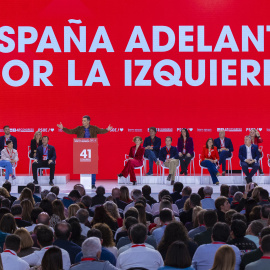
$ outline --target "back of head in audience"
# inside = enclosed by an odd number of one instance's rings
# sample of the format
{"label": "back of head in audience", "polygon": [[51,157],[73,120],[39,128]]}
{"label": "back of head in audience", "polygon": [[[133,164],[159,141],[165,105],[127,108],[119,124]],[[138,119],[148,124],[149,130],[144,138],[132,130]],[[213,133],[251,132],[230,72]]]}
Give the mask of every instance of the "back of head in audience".
{"label": "back of head in audience", "polygon": [[85,224],[87,221],[89,216],[89,212],[85,209],[79,209],[76,214],[77,219],[78,217],[79,222]]}
{"label": "back of head in audience", "polygon": [[102,248],[101,243],[99,238],[95,237],[92,237],[88,238],[83,242],[82,247],[83,258],[99,258],[101,254],[101,250]]}
{"label": "back of head in audience", "polygon": [[147,229],[145,225],[139,223],[134,225],[133,225],[130,230],[130,235],[132,243],[137,244],[141,244],[145,242],[147,235]]}
{"label": "back of head in audience", "polygon": [[259,237],[260,234],[264,226],[263,225],[260,221],[255,220],[253,221],[249,224],[247,231],[247,234],[249,234]]}
{"label": "back of head in audience", "polygon": [[43,212],[41,212],[38,216],[37,222],[38,224],[49,225],[50,217],[48,214],[49,213]]}
{"label": "back of head in audience", "polygon": [[213,192],[213,188],[209,186],[205,186],[207,187],[204,187],[203,191],[206,197],[207,196],[212,196]]}
{"label": "back of head in audience", "polygon": [[82,229],[80,225],[79,221],[76,217],[72,217],[67,220],[67,221],[71,226],[71,234],[72,232],[70,240],[72,241],[79,240],[81,236]]}
{"label": "back of head in audience", "polygon": [[51,246],[53,242],[53,233],[50,227],[45,225],[40,225],[37,230],[37,234],[36,232],[37,237],[37,241],[41,248],[49,246]]}
{"label": "back of head in audience", "polygon": [[88,195],[84,195],[81,199],[81,203],[83,203],[87,209],[91,206],[92,202],[92,198]]}
{"label": "back of head in audience", "polygon": [[235,220],[233,220],[231,226],[231,232],[232,232],[231,236],[234,238],[240,238],[244,237],[246,232],[247,226],[245,222],[241,220],[237,219]]}
{"label": "back of head in audience", "polygon": [[11,191],[11,183],[8,181],[7,181],[3,183],[2,187],[6,189],[8,192],[9,194]]}
{"label": "back of head in audience", "polygon": [[226,243],[230,234],[230,228],[226,223],[218,222],[214,225],[212,232],[212,240],[215,242],[222,242]]}
{"label": "back of head in audience", "polygon": [[32,192],[33,194],[35,190],[35,184],[31,182],[27,184],[26,187],[30,189]]}
{"label": "back of head in audience", "polygon": [[100,230],[102,234],[103,240],[103,246],[106,247],[110,247],[115,246],[115,244],[113,239],[113,235],[112,231],[108,225],[104,223],[98,223],[94,225],[93,228]]}
{"label": "back of head in audience", "polygon": [[142,188],[142,195],[146,197],[147,197],[151,195],[151,187],[148,185],[144,185]]}
{"label": "back of head in audience", "polygon": [[60,190],[58,186],[53,186],[52,188],[51,186],[50,192],[53,192],[57,197],[59,194]]}
{"label": "back of head in audience", "polygon": [[185,186],[182,191],[182,196],[190,196],[192,192],[192,191],[191,187],[187,186]]}
{"label": "back of head in audience", "polygon": [[232,217],[233,215],[237,213],[237,211],[233,209],[231,209],[225,213],[225,222],[230,226],[231,225]]}
{"label": "back of head in audience", "polygon": [[129,230],[130,227],[134,225],[140,223],[137,221],[139,220],[133,217],[130,216],[125,219],[125,223],[124,224],[126,229]]}
{"label": "back of head in audience", "polygon": [[170,192],[166,189],[164,189],[160,191],[158,195],[159,200],[160,202],[165,195],[166,195],[170,196]]}
{"label": "back of head in audience", "polygon": [[112,195],[113,199],[119,199],[121,195],[120,189],[116,187],[112,189]]}
{"label": "back of head in audience", "polygon": [[24,228],[20,228],[16,230],[14,234],[20,237],[21,241],[21,248],[22,250],[25,249],[33,247],[33,245],[34,243],[32,238],[31,237],[30,233]]}
{"label": "back of head in audience", "polygon": [[57,197],[55,193],[51,192],[49,192],[46,197],[50,202],[52,202],[57,199]]}
{"label": "back of head in audience", "polygon": [[235,252],[231,246],[227,245],[224,245],[220,247],[219,248],[216,252],[214,260],[213,267],[210,269],[213,270],[233,270],[235,269],[236,259]]}
{"label": "back of head in audience", "polygon": [[263,237],[261,243],[261,247],[263,251],[264,256],[269,256],[270,254],[270,235],[267,235]]}
{"label": "back of head in audience", "polygon": [[96,190],[96,194],[99,196],[103,196],[105,193],[105,188],[102,186],[98,186]]}
{"label": "back of head in audience", "polygon": [[14,217],[18,216],[19,218],[22,214],[22,209],[21,205],[13,205],[11,208],[11,213]]}
{"label": "back of head in audience", "polygon": [[[172,209],[172,204],[169,200],[165,199],[162,199],[159,206],[159,211],[161,211],[161,210],[166,208],[167,209]],[[163,198],[166,197],[165,195]]]}
{"label": "back of head in audience", "polygon": [[136,218],[137,220],[139,215],[139,214],[137,209],[134,207],[132,207],[128,209],[125,214],[124,217],[126,219],[131,216],[132,217]]}
{"label": "back of head in audience", "polygon": [[266,205],[262,205],[261,210],[261,218],[266,219],[268,219],[268,217],[270,213],[270,204],[264,204]]}
{"label": "back of head in audience", "polygon": [[69,223],[65,222],[60,222],[55,225],[55,235],[56,239],[65,240],[69,240],[69,239],[71,236],[71,225]]}
{"label": "back of head in audience", "polygon": [[247,221],[246,216],[242,214],[237,212],[238,213],[233,214],[232,216],[232,220],[230,221],[237,220],[241,220],[246,223]]}
{"label": "back of head in audience", "polygon": [[229,196],[229,186],[225,184],[222,184],[220,187],[220,196],[223,196],[228,198]]}
{"label": "back of head in audience", "polygon": [[134,189],[132,195],[133,200],[135,201],[139,199],[142,195],[142,192],[138,189]]}
{"label": "back of head in audience", "polygon": [[48,213],[49,216],[52,216],[53,212],[52,202],[49,199],[45,198],[41,200],[39,207],[43,209],[44,212]]}
{"label": "back of head in audience", "polygon": [[19,253],[21,246],[21,240],[19,236],[14,234],[12,235],[8,235],[5,240],[4,246],[4,250],[7,249],[9,249],[15,251],[17,253]]}
{"label": "back of head in audience", "polygon": [[1,208],[5,208],[10,209],[10,200],[6,198],[2,199],[4,200],[1,200]]}
{"label": "back of head in audience", "polygon": [[49,190],[45,189],[46,190],[42,190],[41,193],[41,199],[45,199],[46,197],[49,192]]}
{"label": "back of head in audience", "polygon": [[0,222],[0,231],[7,233],[11,233],[10,234],[14,233],[17,228],[17,226],[14,218],[12,214],[8,213],[6,214],[4,214]]}
{"label": "back of head in audience", "polygon": [[202,199],[206,198],[205,197],[204,191],[204,187],[200,187],[197,193],[201,198]]}
{"label": "back of head in audience", "polygon": [[81,184],[75,184],[73,189],[78,191],[79,192],[81,197],[85,195],[86,194],[84,186]]}
{"label": "back of head in audience", "polygon": [[238,186],[234,185],[231,185],[229,188],[229,192],[230,196],[234,196],[234,195],[238,190],[239,192],[239,190]]}
{"label": "back of head in audience", "polygon": [[259,196],[259,200],[262,201],[269,201],[269,192],[265,189],[261,189],[263,190],[260,190]]}
{"label": "back of head in audience", "polygon": [[196,194],[197,193],[192,193],[190,196],[190,204],[191,208],[193,208],[197,206],[200,206],[201,204],[201,199],[200,195]]}
{"label": "back of head in audience", "polygon": [[39,214],[43,212],[43,211],[40,207],[36,207],[32,209],[31,213],[30,217],[31,215],[31,219],[34,225],[35,223],[36,225],[38,218]]}
{"label": "back of head in audience", "polygon": [[94,228],[90,229],[87,233],[87,238],[92,237],[96,237],[100,239],[101,241],[102,239],[102,234],[100,230]]}
{"label": "back of head in audience", "polygon": [[160,212],[160,216],[159,214],[160,220],[163,224],[165,224],[171,222],[173,219],[173,214],[171,209],[165,209],[167,208],[163,209]]}
{"label": "back of head in audience", "polygon": [[68,197],[70,198],[75,202],[79,201],[81,198],[81,196],[78,190],[73,190],[69,193]]}
{"label": "back of head in audience", "polygon": [[43,270],[52,269],[63,269],[63,262],[61,249],[55,246],[54,246],[50,248],[44,253],[44,255],[42,259],[41,266]]}
{"label": "back of head in audience", "polygon": [[179,193],[179,195],[182,191],[184,186],[183,183],[179,182],[175,182],[173,186],[173,191]]}
{"label": "back of head in audience", "polygon": [[261,208],[263,208],[259,205],[258,205],[254,207],[253,207],[249,215],[249,221],[258,220],[261,218]]}
{"label": "back of head in audience", "polygon": [[243,193],[239,191],[238,191],[234,194],[233,198],[234,202],[240,202],[241,198],[242,200],[243,194]]}

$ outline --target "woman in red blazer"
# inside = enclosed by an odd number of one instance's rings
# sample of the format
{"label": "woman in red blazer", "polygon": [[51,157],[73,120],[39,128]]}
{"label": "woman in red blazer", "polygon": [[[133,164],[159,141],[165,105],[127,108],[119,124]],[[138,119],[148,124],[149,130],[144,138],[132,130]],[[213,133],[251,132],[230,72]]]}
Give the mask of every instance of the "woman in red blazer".
{"label": "woman in red blazer", "polygon": [[218,148],[214,146],[214,142],[212,138],[209,138],[206,143],[206,146],[203,147],[203,152],[202,150],[200,165],[207,168],[211,176],[213,183],[214,184],[218,185],[219,183],[218,179],[219,173],[217,169],[217,164],[219,159],[219,155],[217,149]]}
{"label": "woman in red blazer", "polygon": [[119,175],[118,173],[118,177],[120,177],[124,176],[126,178],[130,173],[130,181],[134,183],[132,184],[135,185],[136,183],[136,178],[134,170],[134,167],[139,167],[143,165],[143,159],[145,150],[144,147],[141,146],[142,142],[142,138],[138,136],[136,136],[133,139],[134,144],[135,142],[135,146],[133,146],[130,148],[129,157],[127,162],[123,170]]}

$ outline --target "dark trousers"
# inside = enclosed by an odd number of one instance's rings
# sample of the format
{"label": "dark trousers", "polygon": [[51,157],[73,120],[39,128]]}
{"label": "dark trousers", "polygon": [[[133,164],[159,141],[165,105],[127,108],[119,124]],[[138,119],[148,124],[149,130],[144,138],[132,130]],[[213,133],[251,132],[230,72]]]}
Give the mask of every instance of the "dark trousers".
{"label": "dark trousers", "polygon": [[221,163],[222,167],[222,171],[226,171],[226,159],[230,157],[231,155],[232,154],[228,151],[224,150],[224,151],[219,152],[219,159],[220,157],[219,162],[220,165]]}
{"label": "dark trousers", "polygon": [[37,169],[42,167],[49,168],[50,168],[50,180],[51,182],[54,178],[55,167],[55,163],[53,162],[49,164],[48,165],[48,160],[41,160],[43,161],[34,162],[32,165],[33,178],[36,182],[37,180]]}
{"label": "dark trousers", "polygon": [[[243,171],[247,177],[247,183],[252,182],[252,178],[258,170],[259,168],[259,163],[255,163],[249,164],[246,162],[241,161],[241,166]],[[252,169],[249,173],[248,167],[252,167]]]}
{"label": "dark trousers", "polygon": [[186,171],[187,173],[188,166],[190,162],[193,157],[192,156],[188,157],[187,155],[183,155],[182,157],[179,156],[181,168],[181,171],[185,173]]}

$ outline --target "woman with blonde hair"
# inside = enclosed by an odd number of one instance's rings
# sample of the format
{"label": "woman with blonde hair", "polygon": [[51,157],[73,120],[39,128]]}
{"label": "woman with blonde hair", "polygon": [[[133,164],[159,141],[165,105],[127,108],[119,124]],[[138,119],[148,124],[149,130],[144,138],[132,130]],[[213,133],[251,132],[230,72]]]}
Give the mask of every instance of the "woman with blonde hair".
{"label": "woman with blonde hair", "polygon": [[14,234],[20,237],[21,239],[21,249],[19,253],[17,254],[19,257],[23,257],[31,254],[35,251],[39,250],[39,248],[33,247],[34,243],[32,238],[31,237],[30,233],[24,228],[20,228],[16,230]]}
{"label": "woman with blonde hair", "polygon": [[110,213],[113,218],[117,220],[118,226],[119,227],[121,227],[123,224],[123,220],[120,216],[119,212],[118,207],[113,201],[106,201],[103,205],[106,210]]}
{"label": "woman with blonde hair", "polygon": [[34,207],[35,203],[32,192],[29,188],[25,187],[22,191],[20,195],[19,199],[14,202],[13,205],[20,204],[24,199],[28,199],[32,204]]}
{"label": "woman with blonde hair", "polygon": [[70,218],[76,216],[77,211],[81,208],[80,207],[78,204],[71,204],[68,208],[68,218]]}
{"label": "woman with blonde hair", "polygon": [[36,152],[38,147],[42,145],[42,135],[41,131],[36,131],[32,140],[31,139],[30,149],[31,147],[30,158],[35,158],[36,156]]}
{"label": "woman with blonde hair", "polygon": [[140,136],[136,136],[133,139],[134,144],[135,142],[135,146],[133,146],[130,148],[129,157],[126,163],[124,168],[120,174],[118,174],[118,177],[123,177],[127,178],[129,174],[130,176],[130,181],[134,184],[132,185],[136,185],[136,176],[134,170],[135,167],[139,167],[143,165],[143,160],[145,149],[142,145],[141,145],[143,141],[141,137]]}
{"label": "woman with blonde hair", "polygon": [[31,213],[33,209],[33,205],[28,199],[24,199],[20,204],[21,204],[22,210],[22,220],[29,221],[27,222],[32,222],[31,215]]}
{"label": "woman with blonde hair", "polygon": [[220,247],[219,248],[216,252],[213,265],[211,269],[209,270],[233,270],[235,269],[236,259],[235,253],[232,247],[228,245],[224,245]]}
{"label": "woman with blonde hair", "polygon": [[52,202],[53,212],[53,213],[50,220],[50,226],[54,228],[57,223],[62,221],[65,220],[64,210],[64,206],[61,200],[55,200]]}
{"label": "woman with blonde hair", "polygon": [[261,190],[263,190],[263,188],[258,186],[257,186],[253,189],[251,197],[258,203],[259,201],[259,195]]}
{"label": "woman with blonde hair", "polygon": [[2,187],[0,187],[0,196],[2,196],[6,198],[10,199],[10,195],[6,188]]}

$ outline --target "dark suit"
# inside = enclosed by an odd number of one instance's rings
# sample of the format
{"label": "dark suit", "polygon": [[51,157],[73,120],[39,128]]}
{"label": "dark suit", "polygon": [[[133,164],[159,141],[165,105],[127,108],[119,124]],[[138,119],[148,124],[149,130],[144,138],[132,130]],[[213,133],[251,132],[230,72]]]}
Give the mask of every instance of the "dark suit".
{"label": "dark suit", "polygon": [[231,157],[232,152],[234,151],[233,146],[231,140],[231,139],[225,137],[224,140],[225,148],[229,149],[228,150],[227,152],[226,150],[220,151],[221,147],[221,142],[220,138],[215,139],[214,142],[214,146],[216,146],[218,150],[220,159],[219,162],[221,165],[222,163],[222,171],[226,171],[226,159],[230,157]]}
{"label": "dark suit", "polygon": [[[1,157],[1,152],[4,148],[5,144],[5,136],[1,136],[0,139],[0,155]],[[13,143],[13,148],[17,150],[17,141],[16,137],[15,137],[11,135],[10,134],[9,141],[10,139]]]}
{"label": "dark suit", "polygon": [[212,237],[212,228],[207,228],[207,230],[198,234],[197,233],[194,237],[194,241],[198,244],[198,246],[205,244],[208,244],[212,242],[211,235]]}
{"label": "dark suit", "polygon": [[[170,158],[179,159],[178,151],[176,147],[172,146],[171,145],[170,152]],[[167,146],[163,147],[162,147],[159,154],[159,159],[164,162],[165,162],[167,154],[166,147]]]}
{"label": "dark suit", "polygon": [[15,221],[18,228],[31,226],[32,224],[30,222],[23,220],[20,218],[15,218]]}
{"label": "dark suit", "polygon": [[[43,160],[43,146],[40,146],[37,148],[36,157],[37,162],[34,162],[32,165],[33,177],[36,182],[37,180],[37,169],[43,167],[51,168],[50,169],[50,180],[51,182],[54,178],[55,167],[56,153],[54,146],[48,145],[48,149],[47,160]],[[48,161],[50,160],[54,161],[49,164]]]}
{"label": "dark suit", "polygon": [[[243,171],[247,177],[246,178],[247,183],[252,182],[252,178],[259,168],[259,163],[260,153],[258,150],[258,146],[253,144],[251,146],[251,153],[252,159],[254,159],[257,161],[249,165],[247,162],[244,161],[247,159],[247,152],[246,145],[241,145],[239,149],[239,157],[241,165]],[[249,172],[248,167],[252,167],[252,168],[251,172]]]}

